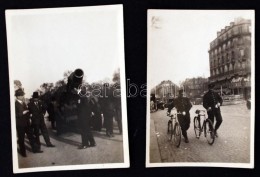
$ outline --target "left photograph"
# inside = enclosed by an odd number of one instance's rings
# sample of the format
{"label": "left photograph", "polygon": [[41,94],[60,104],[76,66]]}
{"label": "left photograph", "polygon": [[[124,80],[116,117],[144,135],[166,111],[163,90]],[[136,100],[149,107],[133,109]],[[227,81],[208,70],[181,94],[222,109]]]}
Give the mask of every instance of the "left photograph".
{"label": "left photograph", "polygon": [[126,100],[125,67],[124,58],[123,5],[107,5],[100,6],[35,9],[6,10],[6,22],[8,53],[12,136],[13,168],[14,173],[45,171],[110,168],[129,168],[129,157]]}

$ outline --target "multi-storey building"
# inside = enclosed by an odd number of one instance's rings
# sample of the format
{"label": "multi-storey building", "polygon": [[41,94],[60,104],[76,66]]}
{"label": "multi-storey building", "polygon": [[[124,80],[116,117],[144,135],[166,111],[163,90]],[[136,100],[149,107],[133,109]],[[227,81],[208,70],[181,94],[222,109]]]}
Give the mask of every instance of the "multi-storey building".
{"label": "multi-storey building", "polygon": [[251,93],[251,29],[251,20],[240,18],[236,18],[234,22],[231,22],[229,26],[227,26],[217,33],[217,38],[210,43],[209,55],[210,73],[209,82],[213,83],[217,86],[214,88],[224,95],[226,94],[239,95],[245,99],[249,97]]}
{"label": "multi-storey building", "polygon": [[199,98],[203,97],[204,93],[207,91],[208,79],[209,78],[198,77],[196,78],[187,78],[181,85],[183,86],[184,90],[186,96],[192,99],[195,98]]}
{"label": "multi-storey building", "polygon": [[165,103],[168,103],[169,101],[169,99],[176,97],[177,93],[179,89],[179,87],[171,81],[170,80],[166,80],[164,81],[163,81],[152,89],[151,92],[151,94],[154,94],[156,98]]}

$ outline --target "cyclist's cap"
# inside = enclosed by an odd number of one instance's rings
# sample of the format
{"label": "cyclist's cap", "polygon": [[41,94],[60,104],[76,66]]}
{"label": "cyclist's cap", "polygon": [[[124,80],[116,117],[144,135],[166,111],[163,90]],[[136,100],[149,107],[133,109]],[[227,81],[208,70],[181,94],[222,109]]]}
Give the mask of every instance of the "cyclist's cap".
{"label": "cyclist's cap", "polygon": [[209,86],[208,87],[209,89],[213,89],[215,86],[215,84],[211,83],[207,85]]}

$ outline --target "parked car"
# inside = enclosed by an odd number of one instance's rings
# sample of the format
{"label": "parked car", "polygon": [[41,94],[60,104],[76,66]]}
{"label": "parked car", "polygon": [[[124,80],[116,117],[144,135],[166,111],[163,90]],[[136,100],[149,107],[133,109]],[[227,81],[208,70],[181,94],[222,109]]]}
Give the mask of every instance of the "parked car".
{"label": "parked car", "polygon": [[158,109],[164,110],[165,106],[164,108],[164,102],[162,101],[157,101],[157,109]]}
{"label": "parked car", "polygon": [[190,101],[195,105],[199,105],[203,103],[203,99],[201,98],[195,98]]}

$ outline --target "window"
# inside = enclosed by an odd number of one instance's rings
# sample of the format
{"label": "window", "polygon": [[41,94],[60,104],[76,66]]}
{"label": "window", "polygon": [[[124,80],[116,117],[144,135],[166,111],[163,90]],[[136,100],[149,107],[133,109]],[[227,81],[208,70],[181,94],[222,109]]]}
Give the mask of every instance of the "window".
{"label": "window", "polygon": [[234,52],[233,50],[231,53],[231,59],[234,60],[235,59]]}
{"label": "window", "polygon": [[230,62],[228,52],[226,55],[226,62]]}

